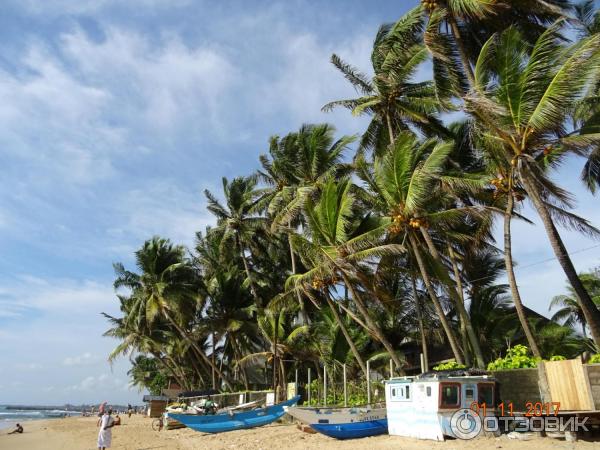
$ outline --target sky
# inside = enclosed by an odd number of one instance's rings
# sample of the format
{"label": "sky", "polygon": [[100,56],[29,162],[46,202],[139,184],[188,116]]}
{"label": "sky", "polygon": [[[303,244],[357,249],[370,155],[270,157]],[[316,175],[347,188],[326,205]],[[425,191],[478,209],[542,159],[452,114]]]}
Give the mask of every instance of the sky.
{"label": "sky", "polygon": [[[101,335],[109,326],[100,313],[118,314],[118,304],[112,286],[112,262],[119,261],[132,268],[134,251],[151,235],[161,235],[179,243],[192,244],[195,231],[215,222],[205,208],[204,188],[219,193],[221,177],[249,174],[258,167],[257,156],[267,151],[268,137],[298,129],[302,123],[331,122],[341,134],[361,133],[367,122],[344,111],[323,114],[319,108],[328,101],[355,96],[355,92],[328,61],[333,51],[368,74],[370,49],[379,24],[397,19],[417,2],[340,0],[325,2],[304,0],[268,1],[96,0],[6,0],[0,20],[0,403],[45,404],[82,403],[140,403],[142,394],[129,387],[127,357],[108,365],[107,356],[117,343]],[[517,275],[525,304],[546,315],[550,298],[564,291],[565,280],[539,225],[514,224],[515,258],[519,264]],[[599,200],[586,192],[577,178],[582,162],[571,159],[555,177],[576,195],[578,212],[600,226]],[[566,245],[574,253],[576,268],[583,270],[600,265],[599,243],[565,231]]]}

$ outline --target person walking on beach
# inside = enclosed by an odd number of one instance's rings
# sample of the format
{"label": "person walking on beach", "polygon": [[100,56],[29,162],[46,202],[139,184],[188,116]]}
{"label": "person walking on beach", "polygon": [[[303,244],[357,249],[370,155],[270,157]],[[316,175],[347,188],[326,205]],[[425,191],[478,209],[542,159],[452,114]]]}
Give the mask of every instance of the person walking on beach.
{"label": "person walking on beach", "polygon": [[100,428],[98,438],[98,450],[104,450],[111,446],[112,436],[112,428],[114,425],[114,419],[111,417],[112,411],[110,408],[108,411],[103,414],[99,421]]}
{"label": "person walking on beach", "polygon": [[133,412],[133,408],[132,408],[131,404],[128,404],[128,417],[130,418]]}

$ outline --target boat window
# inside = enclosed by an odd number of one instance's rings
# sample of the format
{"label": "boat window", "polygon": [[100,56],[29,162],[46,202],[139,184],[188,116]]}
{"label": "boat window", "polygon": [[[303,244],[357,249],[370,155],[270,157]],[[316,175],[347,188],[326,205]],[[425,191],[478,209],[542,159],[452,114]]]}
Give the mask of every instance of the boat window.
{"label": "boat window", "polygon": [[474,389],[472,388],[466,388],[465,391],[465,395],[467,399],[473,399],[474,397]]}
{"label": "boat window", "polygon": [[455,407],[460,405],[460,384],[456,383],[440,383],[440,407]]}
{"label": "boat window", "polygon": [[492,383],[478,383],[478,403],[484,403],[489,406],[494,406],[494,388]]}
{"label": "boat window", "polygon": [[404,385],[396,388],[392,388],[391,391],[391,400],[394,401],[410,401],[410,386],[408,385]]}
{"label": "boat window", "polygon": [[427,386],[426,390],[426,394],[429,398],[431,395],[432,391],[430,386]]}

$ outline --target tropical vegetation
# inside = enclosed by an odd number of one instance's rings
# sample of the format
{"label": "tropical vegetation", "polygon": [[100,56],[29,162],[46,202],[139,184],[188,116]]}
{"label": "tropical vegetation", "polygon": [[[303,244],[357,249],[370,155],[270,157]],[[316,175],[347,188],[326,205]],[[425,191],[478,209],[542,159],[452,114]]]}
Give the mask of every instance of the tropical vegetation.
{"label": "tropical vegetation", "polygon": [[[230,391],[268,386],[284,388],[299,374],[305,381],[309,370],[318,386],[325,370],[331,380],[340,380],[343,372],[356,386],[364,381],[368,368],[381,376],[420,372],[422,357],[425,368],[449,369],[467,366],[493,370],[535,366],[537,361],[597,352],[600,346],[600,279],[598,270],[579,274],[560,232],[566,228],[596,238],[600,232],[590,221],[575,214],[575,198],[561,183],[561,164],[567,159],[581,165],[583,185],[594,193],[600,184],[600,15],[591,0],[576,4],[566,0],[425,0],[393,23],[381,26],[373,39],[371,75],[364,74],[335,54],[330,61],[357,91],[357,98],[332,99],[322,109],[344,108],[371,119],[362,136],[338,136],[332,124],[305,124],[285,135],[271,137],[254,173],[223,179],[221,192],[205,192],[208,210],[214,217],[214,226],[197,231],[194,248],[186,248],[161,237],[150,237],[135,254],[135,271],[116,262],[114,284],[121,311],[120,317],[106,315],[111,327],[105,334],[120,341],[109,358],[130,355],[132,384],[155,391],[169,380],[186,389],[211,388]],[[528,308],[519,288],[519,270],[514,259],[512,222],[538,219],[542,226],[531,231],[544,235],[568,282],[567,293],[547,302],[555,314],[550,320]],[[502,242],[494,241],[494,228],[503,230]],[[334,385],[329,393],[333,401],[340,396]]]}

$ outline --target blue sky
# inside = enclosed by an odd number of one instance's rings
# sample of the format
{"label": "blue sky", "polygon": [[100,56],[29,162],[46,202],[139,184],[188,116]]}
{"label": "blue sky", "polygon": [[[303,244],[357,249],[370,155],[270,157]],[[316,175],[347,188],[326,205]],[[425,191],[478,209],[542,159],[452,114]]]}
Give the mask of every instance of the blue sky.
{"label": "blue sky", "polygon": [[[333,122],[344,135],[362,131],[366,123],[344,111],[327,114],[319,112],[325,102],[355,94],[327,60],[333,51],[368,72],[370,45],[379,24],[396,19],[415,2],[319,1],[244,2],[240,1],[144,0],[6,1],[0,19],[0,386],[0,402],[46,403],[81,402],[139,402],[140,394],[128,388],[126,358],[110,367],[105,358],[116,343],[100,335],[108,327],[99,312],[118,313],[112,286],[112,261],[132,262],[132,252],[155,233],[182,243],[192,243],[193,233],[214,221],[205,209],[204,188],[219,192],[220,177],[251,173],[257,166],[257,155],[266,151],[268,136],[295,130],[304,122]],[[520,224],[515,227],[515,255],[523,268],[518,273],[525,303],[545,314],[550,297],[563,290],[564,277],[554,261],[528,268],[528,264],[552,257],[542,228]],[[584,192],[576,176],[582,163],[573,160],[560,171],[560,182],[577,194],[579,212],[600,226],[599,200]],[[600,265],[598,249],[577,254],[574,258],[579,269]],[[597,244],[571,233],[564,234],[569,249],[578,250]]]}

